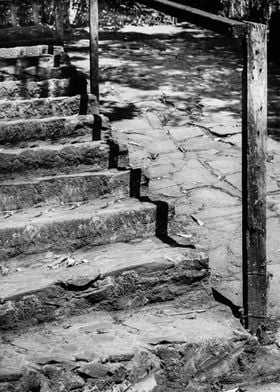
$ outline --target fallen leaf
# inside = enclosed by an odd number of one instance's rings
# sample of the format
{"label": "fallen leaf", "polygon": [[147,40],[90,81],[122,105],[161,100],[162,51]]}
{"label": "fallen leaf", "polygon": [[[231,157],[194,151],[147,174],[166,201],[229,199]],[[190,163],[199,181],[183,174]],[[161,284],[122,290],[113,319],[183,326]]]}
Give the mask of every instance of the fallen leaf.
{"label": "fallen leaf", "polygon": [[203,222],[193,215],[191,215],[192,219],[200,226],[204,226],[205,225],[204,222]]}
{"label": "fallen leaf", "polygon": [[192,238],[193,235],[191,234],[178,233],[175,235],[185,238]]}
{"label": "fallen leaf", "polygon": [[133,145],[140,147],[142,147],[142,145],[138,143],[134,142],[128,142],[128,144]]}
{"label": "fallen leaf", "polygon": [[69,267],[75,266],[77,263],[77,262],[74,258],[68,257],[67,260],[66,265],[67,269]]}
{"label": "fallen leaf", "polygon": [[9,274],[9,269],[8,268],[4,266],[0,266],[0,272],[2,276],[5,276]]}
{"label": "fallen leaf", "polygon": [[34,215],[34,218],[39,217],[43,215],[43,212],[39,212],[38,214]]}
{"label": "fallen leaf", "polygon": [[11,212],[7,213],[4,217],[4,219],[7,219],[13,215],[13,214],[14,213]]}

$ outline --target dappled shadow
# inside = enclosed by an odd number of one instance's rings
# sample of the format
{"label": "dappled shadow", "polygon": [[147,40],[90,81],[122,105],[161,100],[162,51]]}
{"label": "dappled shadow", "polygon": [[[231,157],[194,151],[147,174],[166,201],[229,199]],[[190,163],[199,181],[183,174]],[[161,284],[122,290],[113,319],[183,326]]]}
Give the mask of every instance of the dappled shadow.
{"label": "dappled shadow", "polygon": [[[120,88],[128,88],[139,92],[143,100],[141,91],[146,93],[146,100],[152,95],[158,97],[164,94],[171,107],[176,108],[183,105],[187,115],[195,113],[193,120],[206,122],[233,121],[241,123],[241,95],[243,60],[241,43],[236,40],[232,40],[185,23],[176,28],[166,27],[166,33],[154,34],[153,29],[146,28],[139,31],[106,32],[100,34],[100,81],[105,88],[101,90],[102,105],[109,106],[106,102],[111,99],[108,93],[107,85],[113,86],[116,91]],[[272,136],[277,137],[279,125],[279,93],[280,73],[279,68],[271,65],[269,81],[269,131]],[[84,61],[88,54],[88,40],[82,40],[79,45],[77,41],[74,48],[70,42],[68,47],[77,63]],[[126,108],[110,109],[112,118],[118,119],[125,118],[130,118],[136,114],[128,104]],[[80,50],[80,54],[75,53],[75,49]],[[222,112],[224,117],[219,117]],[[195,98],[194,102],[190,101]]]}
{"label": "dappled shadow", "polygon": [[125,104],[118,104],[118,102],[114,101],[107,100],[101,99],[100,101],[101,113],[108,117],[110,121],[118,121],[124,119],[131,119],[135,117],[136,117],[139,112],[136,107],[132,104],[131,103]]}
{"label": "dappled shadow", "polygon": [[[219,113],[222,110],[230,111],[234,117],[240,117],[241,107],[240,103],[241,97],[241,65],[242,59],[240,45],[234,41],[227,40],[213,33],[199,30],[189,25],[183,25],[181,30],[171,34],[142,34],[138,33],[106,34],[106,40],[100,42],[101,57],[107,60],[111,59],[114,65],[101,67],[101,79],[103,83],[108,82],[139,90],[164,92],[167,96],[171,93],[174,106],[193,97],[209,98],[209,103],[204,110],[204,115]],[[220,100],[219,105],[210,103],[212,98]]]}

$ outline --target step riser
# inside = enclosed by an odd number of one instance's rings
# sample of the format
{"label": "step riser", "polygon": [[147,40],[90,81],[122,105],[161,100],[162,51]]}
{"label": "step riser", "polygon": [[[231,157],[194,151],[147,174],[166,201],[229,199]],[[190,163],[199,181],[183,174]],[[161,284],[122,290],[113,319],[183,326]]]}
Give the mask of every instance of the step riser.
{"label": "step riser", "polygon": [[209,283],[208,259],[201,253],[197,258],[188,259],[187,257],[170,267],[164,258],[158,268],[154,266],[125,271],[98,278],[94,277],[91,283],[90,275],[83,286],[75,285],[75,278],[67,282],[61,282],[37,292],[31,293],[20,298],[10,299],[0,307],[1,329],[15,329],[59,319],[62,316],[69,316],[75,314],[81,314],[88,310],[105,310],[110,311],[134,309],[152,303],[169,301],[182,296],[187,303],[196,303],[198,296],[201,301],[210,295],[208,281]]}
{"label": "step riser", "polygon": [[33,66],[21,69],[21,68],[15,65],[8,65],[0,68],[0,82],[11,81],[35,81],[42,80],[57,79],[61,78],[61,72],[59,68],[48,67],[48,68],[42,66],[38,67]]}
{"label": "step riser", "polygon": [[40,82],[30,81],[22,81],[24,82],[16,81],[12,81],[4,82],[0,83],[0,95],[1,99],[25,99],[38,98],[53,97],[66,96],[69,82],[68,79],[52,79],[45,81]]}
{"label": "step riser", "polygon": [[35,183],[27,183],[14,185],[12,184],[0,184],[0,210],[7,211],[31,207],[37,204],[42,203],[58,204],[61,203],[77,202],[96,199],[103,196],[111,195],[118,198],[129,197],[130,172],[121,172],[114,175],[97,174],[95,175],[85,175],[70,177],[55,177],[51,179],[42,180]]}
{"label": "step riser", "polygon": [[73,146],[67,146],[57,150],[43,149],[30,149],[18,154],[10,154],[0,153],[0,179],[10,178],[14,175],[24,174],[40,176],[41,175],[69,174],[76,173],[80,173],[84,171],[94,171],[107,170],[109,166],[110,156],[108,145],[95,145],[88,143],[83,144],[73,144]]}
{"label": "step riser", "polygon": [[[49,53],[49,49],[48,45],[38,45],[34,46],[22,46],[10,48],[1,48],[0,51],[0,59],[16,59],[24,57],[38,57],[43,55],[47,55]],[[62,47],[59,52],[63,52],[63,48]]]}
{"label": "step riser", "polygon": [[[59,116],[69,116],[79,114],[80,106],[80,96],[76,96],[74,97],[45,98],[27,100],[5,101],[6,100],[0,101],[0,120],[7,120],[7,121],[19,119],[39,118]],[[88,114],[98,114],[99,110],[95,96],[90,95],[88,105]]]}
{"label": "step riser", "polygon": [[106,212],[90,216],[88,218],[82,217],[58,221],[54,220],[50,222],[36,224],[34,219],[32,223],[25,226],[0,229],[0,258],[3,260],[22,254],[31,254],[51,251],[72,251],[87,246],[95,246],[118,242],[127,242],[139,238],[146,238],[154,234],[156,229],[156,219],[155,206],[143,209],[121,210],[110,210],[110,213]]}
{"label": "step riser", "polygon": [[94,121],[94,117],[91,115],[86,116],[68,117],[60,117],[41,119],[36,119],[0,122],[0,144],[13,143],[18,143],[18,142],[34,140],[57,139],[64,137],[75,137],[92,133]]}

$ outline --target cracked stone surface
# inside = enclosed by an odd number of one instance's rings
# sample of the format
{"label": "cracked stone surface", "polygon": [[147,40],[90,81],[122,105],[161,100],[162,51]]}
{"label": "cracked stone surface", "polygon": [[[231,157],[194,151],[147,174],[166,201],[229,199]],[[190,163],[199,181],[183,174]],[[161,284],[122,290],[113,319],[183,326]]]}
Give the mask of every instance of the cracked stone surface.
{"label": "cracked stone surface", "polygon": [[[209,252],[213,286],[239,307],[242,303],[241,258],[241,86],[242,61],[241,50],[238,44],[187,24],[177,26],[166,26],[158,31],[158,36],[155,28],[137,28],[137,35],[133,27],[126,27],[122,32],[122,38],[101,42],[101,109],[111,120],[116,138],[128,143],[131,166],[140,166],[149,182],[149,195],[154,199],[163,199],[175,207],[175,217],[170,226],[170,235]],[[280,316],[280,301],[278,276],[280,244],[280,233],[278,201],[280,195],[279,182],[280,149],[278,141],[268,138],[268,196],[271,200],[268,204],[268,251],[269,271],[274,275],[270,280],[269,303],[269,314]],[[273,72],[269,77],[269,93],[275,101],[278,71],[272,66]],[[269,107],[269,131],[272,136],[277,137],[271,126],[270,118],[277,116],[277,107]],[[115,64],[108,68],[110,60],[118,59]],[[84,67],[85,61],[79,64]]]}

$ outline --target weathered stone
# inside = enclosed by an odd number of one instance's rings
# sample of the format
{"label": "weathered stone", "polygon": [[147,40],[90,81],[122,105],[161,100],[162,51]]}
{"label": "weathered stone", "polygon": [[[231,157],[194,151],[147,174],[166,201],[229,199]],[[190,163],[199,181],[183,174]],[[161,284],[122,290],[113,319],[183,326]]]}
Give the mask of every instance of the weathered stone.
{"label": "weathered stone", "polygon": [[59,175],[51,177],[45,177],[30,181],[2,181],[0,185],[0,210],[12,210],[30,207],[36,204],[43,203],[61,203],[78,202],[95,199],[110,195],[119,198],[129,197],[130,171],[124,171],[116,172],[112,170],[107,172],[84,173],[73,175]]}
{"label": "weathered stone", "polygon": [[59,68],[55,68],[52,66],[48,66],[48,67],[40,65],[38,66],[25,66],[20,67],[15,64],[6,63],[0,60],[0,81],[3,82],[13,81],[28,82],[34,81],[35,82],[39,80],[58,79],[62,77],[61,72]]}
{"label": "weathered stone", "polygon": [[109,243],[123,241],[128,241],[135,238],[147,237],[155,232],[155,213],[156,207],[148,203],[142,203],[132,200],[125,203],[112,204],[99,209],[102,205],[102,201],[95,204],[93,202],[74,209],[67,207],[59,207],[52,211],[45,208],[35,210],[31,209],[14,215],[12,220],[1,218],[1,238],[0,242],[1,248],[1,256],[5,258],[15,256],[21,253],[36,253],[40,251],[47,251],[51,249],[70,250],[68,251],[89,245],[94,246]]}
{"label": "weathered stone", "polygon": [[180,185],[182,189],[188,190],[201,186],[217,184],[219,181],[217,177],[211,173],[211,171],[204,167],[198,160],[194,159],[190,159],[181,170],[173,175],[172,179],[175,183]]}
{"label": "weathered stone", "polygon": [[168,128],[168,131],[171,137],[177,141],[183,141],[192,138],[200,136],[202,136],[206,133],[201,129],[203,128],[199,127],[184,126],[182,127],[176,127]]}
{"label": "weathered stone", "polygon": [[166,139],[167,140],[161,140],[156,143],[152,144],[154,145],[147,146],[147,150],[149,154],[159,154],[172,153],[177,151],[177,147],[176,147],[175,143],[170,140]]}
{"label": "weathered stone", "polygon": [[[81,96],[75,96],[73,97],[40,98],[35,99],[10,101],[0,100],[0,120],[14,120],[20,118],[20,119],[37,118],[57,116],[70,116],[75,114],[79,114]],[[99,111],[97,102],[95,96],[91,95],[89,97],[88,110],[88,114],[98,114]]]}
{"label": "weathered stone", "polygon": [[[24,268],[21,273],[15,271],[7,276],[1,278],[1,289],[0,296],[5,303],[0,306],[2,323],[1,328],[14,328],[22,324],[27,325],[33,324],[44,320],[55,319],[65,313],[78,313],[87,307],[102,309],[123,309],[139,307],[147,303],[161,302],[165,299],[173,299],[179,296],[189,296],[188,292],[200,290],[200,298],[207,294],[208,270],[208,258],[203,253],[187,249],[171,248],[158,240],[148,240],[132,244],[116,244],[108,246],[105,253],[103,248],[83,253],[79,251],[71,255],[74,261],[87,260],[86,264],[81,262],[69,268],[60,263],[55,269],[45,267],[43,255],[39,255],[30,260],[30,256],[26,259],[32,265],[28,268]],[[76,360],[91,361],[93,354],[89,352],[85,354],[75,354]],[[72,294],[79,291],[79,297],[73,299]],[[41,260],[41,265],[35,267],[36,259]],[[51,265],[55,265],[55,259]]]}
{"label": "weathered stone", "polygon": [[95,379],[104,378],[108,376],[108,374],[109,370],[107,366],[97,362],[92,362],[82,366],[78,369],[78,373],[82,375],[84,377],[89,377]]}
{"label": "weathered stone", "polygon": [[224,176],[225,176],[236,173],[241,173],[241,162],[234,160],[230,157],[226,159],[219,159],[207,162],[208,165],[213,169]]}
{"label": "weathered stone", "polygon": [[159,179],[152,179],[149,183],[149,188],[150,192],[153,197],[158,196],[162,196],[169,197],[173,198],[182,196],[181,188],[180,187],[176,181],[175,181],[171,178],[163,178]]}
{"label": "weathered stone", "polygon": [[241,172],[239,172],[234,174],[228,175],[225,177],[226,181],[230,183],[233,186],[239,190],[243,189],[242,188],[242,177]]}
{"label": "weathered stone", "polygon": [[38,57],[48,53],[48,45],[39,45],[35,46],[24,46],[8,48],[1,48],[0,51],[0,58],[5,59],[15,59],[23,57]]}
{"label": "weathered stone", "polygon": [[150,112],[146,112],[145,115],[144,115],[149,125],[152,129],[161,129],[162,127],[162,123],[159,117],[154,113]]}
{"label": "weathered stone", "polygon": [[10,368],[5,367],[1,367],[0,372],[0,383],[11,381],[16,381],[20,379],[22,377],[23,373],[20,369]]}
{"label": "weathered stone", "polygon": [[210,132],[214,134],[215,135],[225,137],[225,136],[234,135],[240,133],[241,133],[241,125],[237,123],[227,123],[225,124],[217,124],[211,125],[206,127],[209,128]]}
{"label": "weathered stone", "polygon": [[40,82],[30,81],[8,81],[0,83],[0,93],[1,99],[21,99],[40,98],[51,97],[66,96],[68,88],[69,83],[68,79],[51,79],[44,81]]}
{"label": "weathered stone", "polygon": [[94,118],[91,114],[86,116],[52,117],[41,119],[34,119],[6,121],[0,121],[0,144],[11,143],[16,143],[30,140],[34,140],[57,139],[63,137],[74,137],[86,134],[91,135],[94,129]]}
{"label": "weathered stone", "polygon": [[42,145],[42,147],[38,147],[23,149],[5,149],[0,152],[0,175],[2,178],[9,178],[17,173],[30,175],[32,173],[38,176],[43,175],[53,175],[61,173],[66,174],[72,173],[74,166],[76,173],[84,171],[97,171],[109,169],[109,146],[101,142],[89,142],[81,143],[74,144],[60,144],[55,145],[48,143]]}
{"label": "weathered stone", "polygon": [[158,358],[153,354],[150,351],[138,350],[135,355],[131,362],[130,367],[131,368],[130,373],[129,379],[132,384],[136,384],[146,379],[149,375],[157,372],[160,368],[160,362]]}

